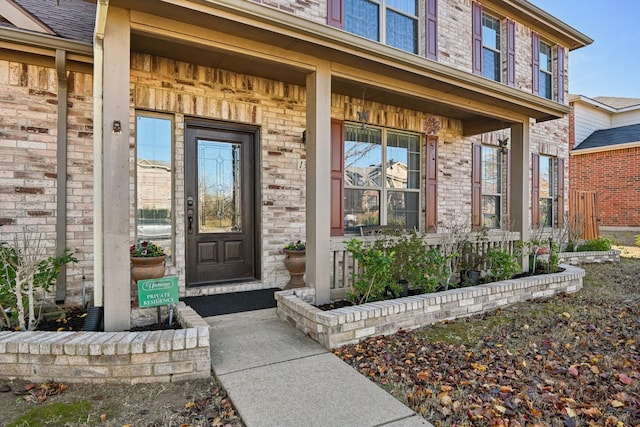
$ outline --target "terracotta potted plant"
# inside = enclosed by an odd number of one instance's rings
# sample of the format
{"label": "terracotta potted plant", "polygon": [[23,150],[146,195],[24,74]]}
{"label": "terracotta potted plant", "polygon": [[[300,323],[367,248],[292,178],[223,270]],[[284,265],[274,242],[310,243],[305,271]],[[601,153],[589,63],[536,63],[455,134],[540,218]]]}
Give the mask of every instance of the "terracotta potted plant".
{"label": "terracotta potted plant", "polygon": [[158,278],[163,278],[165,271],[165,261],[167,257],[162,247],[150,241],[142,241],[130,247],[131,273],[132,280],[136,283],[140,280]]}
{"label": "terracotta potted plant", "polygon": [[290,279],[285,288],[286,289],[296,288],[305,286],[304,277],[303,279],[306,269],[306,247],[305,242],[299,241],[290,243],[283,248],[283,252],[285,255],[284,263],[290,275]]}

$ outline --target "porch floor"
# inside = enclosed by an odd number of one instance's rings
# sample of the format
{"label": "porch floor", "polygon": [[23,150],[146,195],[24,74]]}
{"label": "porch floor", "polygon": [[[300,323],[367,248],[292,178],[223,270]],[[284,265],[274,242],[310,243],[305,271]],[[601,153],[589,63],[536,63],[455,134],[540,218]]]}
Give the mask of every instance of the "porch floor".
{"label": "porch floor", "polygon": [[275,308],[206,318],[211,330],[211,358],[214,373],[226,391],[247,427],[262,426],[296,427],[303,426],[360,426],[365,427],[382,426],[405,427],[432,425],[422,418],[311,339],[276,316]]}

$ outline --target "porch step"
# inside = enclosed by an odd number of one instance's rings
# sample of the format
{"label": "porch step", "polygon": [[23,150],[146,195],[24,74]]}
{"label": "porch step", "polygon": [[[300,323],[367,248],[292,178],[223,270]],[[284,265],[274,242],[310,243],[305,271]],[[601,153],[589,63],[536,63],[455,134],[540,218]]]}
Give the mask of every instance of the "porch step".
{"label": "porch step", "polygon": [[276,301],[273,293],[282,289],[279,288],[264,289],[202,296],[188,297],[180,299],[192,308],[202,317],[206,317],[272,308],[276,307]]}

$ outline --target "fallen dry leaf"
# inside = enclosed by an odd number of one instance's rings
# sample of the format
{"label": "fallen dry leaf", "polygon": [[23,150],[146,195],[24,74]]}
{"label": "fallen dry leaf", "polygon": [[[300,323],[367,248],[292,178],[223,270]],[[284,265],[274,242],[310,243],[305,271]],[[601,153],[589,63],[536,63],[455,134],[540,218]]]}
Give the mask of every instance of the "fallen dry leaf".
{"label": "fallen dry leaf", "polygon": [[[394,385],[393,389],[403,390],[397,397],[432,423],[439,421],[442,426],[592,426],[619,427],[640,426],[640,357],[637,346],[637,332],[640,328],[640,285],[640,260],[632,266],[632,272],[619,278],[619,266],[586,266],[587,269],[607,271],[597,280],[586,281],[585,288],[578,293],[539,300],[464,319],[439,323],[423,330],[368,339],[357,345],[342,347],[336,354],[374,382]],[[471,332],[482,331],[467,341],[464,330],[467,323]],[[601,297],[604,291],[617,291],[619,297]],[[361,355],[362,359],[357,362],[350,358],[351,353]],[[606,282],[616,277],[616,287]],[[589,286],[598,286],[597,291],[590,293]],[[448,343],[447,336],[457,337]]]}

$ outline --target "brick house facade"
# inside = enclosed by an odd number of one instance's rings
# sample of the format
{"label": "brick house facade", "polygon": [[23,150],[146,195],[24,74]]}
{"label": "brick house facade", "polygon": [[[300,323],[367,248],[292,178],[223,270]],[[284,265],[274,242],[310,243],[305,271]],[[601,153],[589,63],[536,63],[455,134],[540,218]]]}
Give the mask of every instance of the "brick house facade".
{"label": "brick house facade", "polygon": [[[592,43],[588,37],[522,0],[498,0],[480,3],[463,0],[426,0],[404,17],[414,22],[413,47],[393,47],[394,40],[376,41],[357,34],[349,10],[358,1],[218,1],[213,3],[153,1],[130,6],[129,2],[114,0],[96,5],[93,56],[82,43],[24,52],[25,44],[38,44],[14,28],[0,28],[0,38],[12,37],[10,47],[0,50],[0,145],[4,169],[0,189],[10,203],[0,206],[3,237],[21,233],[25,226],[44,233],[51,248],[60,244],[57,183],[56,108],[59,80],[54,60],[57,50],[68,49],[68,88],[66,214],[65,246],[72,248],[82,262],[67,270],[65,300],[78,302],[83,278],[104,296],[106,330],[127,329],[130,293],[127,246],[136,241],[144,214],[167,215],[172,236],[167,243],[173,254],[166,274],[178,276],[181,297],[285,286],[287,279],[281,248],[291,240],[307,240],[307,281],[321,301],[331,296],[329,253],[349,236],[346,217],[383,224],[400,223],[431,233],[442,223],[465,222],[480,227],[487,219],[527,240],[531,226],[557,225],[565,209],[568,109],[566,102],[568,51]],[[381,135],[381,152],[374,143],[367,150],[381,153],[375,161],[392,160],[399,154],[414,163],[406,185],[395,193],[371,176],[370,184],[355,184],[345,163],[346,147],[365,135]],[[165,188],[171,214],[163,203],[142,212],[135,204],[145,183],[136,164],[149,154],[171,166],[172,174]],[[483,77],[482,48],[492,42],[480,39],[482,16],[486,15],[496,22],[496,78]],[[199,265],[243,258],[248,252],[250,272],[232,272],[229,280],[201,279],[212,271]],[[374,209],[353,203],[353,194],[366,194]],[[101,147],[102,160],[94,171],[94,147]],[[204,240],[209,233],[225,237],[215,243]],[[30,1],[16,0],[28,13]],[[245,240],[239,243],[231,238],[242,233]],[[89,67],[104,62],[103,70]],[[549,48],[548,58],[538,50]],[[223,188],[231,175],[233,183]]]}
{"label": "brick house facade", "polygon": [[607,227],[640,227],[640,187],[638,183],[640,176],[640,99],[603,97],[592,99],[576,95],[570,97],[570,122],[569,145],[571,151],[569,171],[572,190],[596,192],[598,207],[598,225]]}

